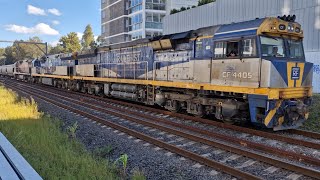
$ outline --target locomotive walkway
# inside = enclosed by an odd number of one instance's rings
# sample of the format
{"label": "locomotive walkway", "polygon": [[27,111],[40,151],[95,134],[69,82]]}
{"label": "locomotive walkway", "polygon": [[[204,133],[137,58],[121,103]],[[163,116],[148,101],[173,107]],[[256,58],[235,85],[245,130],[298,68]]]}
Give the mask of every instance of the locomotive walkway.
{"label": "locomotive walkway", "polygon": [[43,180],[40,176],[23,157],[6,138],[1,132],[0,135],[0,179],[7,180],[7,179],[12,180],[18,180],[22,179],[29,180]]}

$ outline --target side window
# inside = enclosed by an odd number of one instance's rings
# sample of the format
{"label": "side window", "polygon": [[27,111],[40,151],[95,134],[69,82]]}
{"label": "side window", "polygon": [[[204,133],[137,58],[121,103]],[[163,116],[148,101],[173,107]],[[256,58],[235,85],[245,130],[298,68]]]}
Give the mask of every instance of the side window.
{"label": "side window", "polygon": [[256,44],[256,40],[253,38],[249,38],[241,41],[240,40],[236,40],[224,41],[215,42],[215,58],[240,58],[240,56],[245,57],[252,57],[256,56],[257,52]]}
{"label": "side window", "polygon": [[229,58],[238,57],[239,55],[239,41],[228,41],[227,44],[227,50],[226,54],[227,52],[226,57]]}
{"label": "side window", "polygon": [[243,57],[251,57],[256,56],[256,52],[257,54],[256,49],[257,49],[256,46],[256,42],[254,38],[249,38],[251,39],[244,39],[242,43],[243,45],[243,54],[242,52]]}
{"label": "side window", "polygon": [[225,41],[223,42],[216,42],[215,45],[215,58],[236,58],[240,56],[239,49],[240,45],[239,41]]}
{"label": "side window", "polygon": [[226,43],[224,42],[216,42],[215,45],[215,58],[224,58],[226,53]]}

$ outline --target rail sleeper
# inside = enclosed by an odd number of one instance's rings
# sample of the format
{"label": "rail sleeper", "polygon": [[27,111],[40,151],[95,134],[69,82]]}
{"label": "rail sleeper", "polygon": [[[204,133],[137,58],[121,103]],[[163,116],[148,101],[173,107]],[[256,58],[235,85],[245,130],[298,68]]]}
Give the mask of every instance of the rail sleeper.
{"label": "rail sleeper", "polygon": [[43,180],[40,176],[31,166],[24,158],[14,147],[0,131],[0,179],[9,179],[16,180],[14,179],[33,180]]}

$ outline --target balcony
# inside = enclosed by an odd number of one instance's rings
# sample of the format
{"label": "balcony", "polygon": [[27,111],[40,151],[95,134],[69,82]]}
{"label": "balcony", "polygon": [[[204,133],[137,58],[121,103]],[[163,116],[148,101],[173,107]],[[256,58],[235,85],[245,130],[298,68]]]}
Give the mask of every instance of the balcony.
{"label": "balcony", "polygon": [[160,10],[165,11],[165,4],[159,3],[160,4],[152,3],[146,3],[146,9],[155,10]]}
{"label": "balcony", "polygon": [[145,28],[154,29],[163,29],[163,23],[159,22],[146,22],[145,27]]}

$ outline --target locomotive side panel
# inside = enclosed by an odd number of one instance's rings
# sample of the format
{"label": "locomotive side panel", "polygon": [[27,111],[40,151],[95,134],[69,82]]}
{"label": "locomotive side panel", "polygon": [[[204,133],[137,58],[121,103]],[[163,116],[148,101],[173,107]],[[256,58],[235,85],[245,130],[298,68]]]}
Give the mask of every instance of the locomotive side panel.
{"label": "locomotive side panel", "polygon": [[213,60],[212,65],[212,74],[211,78],[212,78],[211,84],[215,85],[230,86],[256,87],[258,88],[259,87],[260,75],[260,59],[258,58],[254,58],[250,59],[241,59],[243,60],[235,59]]}

